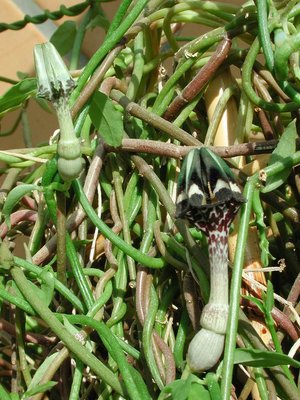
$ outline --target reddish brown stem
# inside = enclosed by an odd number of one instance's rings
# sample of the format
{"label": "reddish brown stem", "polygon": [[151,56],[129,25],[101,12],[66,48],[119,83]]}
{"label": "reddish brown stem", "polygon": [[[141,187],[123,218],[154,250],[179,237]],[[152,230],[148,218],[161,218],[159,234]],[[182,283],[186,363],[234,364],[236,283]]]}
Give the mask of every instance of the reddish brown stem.
{"label": "reddish brown stem", "polygon": [[266,115],[265,111],[260,108],[257,108],[256,110],[264,136],[267,141],[274,139],[274,135],[272,127]]}
{"label": "reddish brown stem", "polygon": [[[10,215],[10,219],[11,225],[12,227],[16,225],[20,222],[22,221],[26,221],[35,222],[37,218],[37,211],[25,210],[19,210]],[[5,222],[1,224],[0,229],[0,237],[3,239],[6,235],[9,229],[6,223]]]}
{"label": "reddish brown stem", "polygon": [[272,315],[277,324],[290,336],[293,341],[297,341],[299,337],[299,333],[292,322],[290,320],[283,312],[278,309],[279,308],[274,307],[272,310]]}
{"label": "reddish brown stem", "polygon": [[[28,342],[36,344],[45,345],[53,344],[57,342],[57,338],[55,337],[51,337],[34,333],[25,333],[25,340]],[[8,333],[13,336],[17,335],[16,334],[15,326],[7,321],[3,319],[0,319],[0,328],[1,332],[2,330]]]}
{"label": "reddish brown stem", "polygon": [[[117,148],[105,144],[105,149],[110,152],[115,151],[120,151],[138,153],[146,153],[176,158],[181,158],[188,154],[192,149],[199,148],[199,146],[180,146],[169,143],[165,143],[160,141],[137,139],[126,139],[128,138],[122,140],[122,145]],[[226,147],[227,146],[207,146],[213,151],[221,157],[226,158],[242,155],[249,155],[271,153],[276,147],[278,143],[278,140],[271,140],[264,142],[256,142],[239,144]],[[300,145],[300,140],[296,142],[299,147]]]}
{"label": "reddish brown stem", "polygon": [[80,94],[77,100],[73,106],[71,110],[71,114],[73,119],[75,118],[78,113],[92,95],[98,87],[101,81],[105,74],[112,64],[118,54],[123,48],[125,44],[120,44],[113,49],[106,57],[101,64],[95,71],[93,75]]}
{"label": "reddish brown stem", "polygon": [[25,207],[36,211],[37,209],[37,205],[35,201],[32,197],[28,196],[25,195],[21,200],[22,203]]}
{"label": "reddish brown stem", "polygon": [[[287,300],[292,303],[293,307],[294,306],[296,305],[300,295],[300,272],[295,280],[293,285],[288,296]],[[290,315],[290,311],[288,307],[286,306],[285,305],[284,312],[286,315]]]}
{"label": "reddish brown stem", "polygon": [[214,53],[209,60],[206,65],[202,68],[188,85],[183,89],[182,93],[177,96],[172,102],[169,106],[164,115],[165,119],[170,121],[175,119],[175,118],[183,107],[189,102],[195,98],[205,86],[215,73],[227,57],[231,47],[231,39],[226,36],[220,43],[217,47]]}

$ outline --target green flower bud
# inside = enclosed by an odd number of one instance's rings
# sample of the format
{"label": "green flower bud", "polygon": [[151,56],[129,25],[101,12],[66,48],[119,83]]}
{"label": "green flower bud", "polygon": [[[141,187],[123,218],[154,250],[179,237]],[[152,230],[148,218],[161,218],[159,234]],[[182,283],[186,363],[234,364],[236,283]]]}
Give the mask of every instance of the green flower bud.
{"label": "green flower bud", "polygon": [[47,99],[55,105],[63,99],[68,100],[71,93],[75,86],[75,83],[62,59],[54,46],[49,42],[36,45],[34,49],[34,55],[38,86],[38,92],[37,96]]}
{"label": "green flower bud", "polygon": [[38,96],[46,99],[52,102],[57,114],[60,130],[60,137],[57,150],[58,156],[58,170],[62,178],[66,181],[71,181],[78,177],[83,168],[83,161],[81,157],[80,140],[75,136],[74,127],[68,103],[69,98],[75,84],[67,68],[59,54],[53,45],[49,42],[35,46],[34,53],[38,85]]}

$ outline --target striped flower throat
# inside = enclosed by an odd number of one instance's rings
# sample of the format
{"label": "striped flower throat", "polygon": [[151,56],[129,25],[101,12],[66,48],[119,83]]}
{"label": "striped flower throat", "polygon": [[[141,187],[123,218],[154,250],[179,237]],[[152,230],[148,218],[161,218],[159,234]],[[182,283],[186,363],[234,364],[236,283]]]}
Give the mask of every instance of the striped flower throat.
{"label": "striped flower throat", "polygon": [[240,190],[235,181],[233,173],[224,161],[214,153],[205,147],[193,150],[188,154],[183,163],[178,182],[178,192],[176,208],[176,217],[187,219],[207,235],[213,231],[227,231],[241,204],[244,200]]}

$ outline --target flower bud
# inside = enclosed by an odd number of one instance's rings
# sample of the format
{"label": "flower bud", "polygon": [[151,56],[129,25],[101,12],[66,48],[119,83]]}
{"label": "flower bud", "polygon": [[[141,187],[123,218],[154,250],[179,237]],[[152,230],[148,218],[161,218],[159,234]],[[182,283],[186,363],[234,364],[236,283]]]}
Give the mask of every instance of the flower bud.
{"label": "flower bud", "polygon": [[36,45],[34,49],[34,55],[38,86],[38,92],[37,96],[44,98],[52,102],[54,106],[62,100],[60,99],[68,100],[71,93],[75,86],[75,83],[62,59],[54,46],[49,42]]}

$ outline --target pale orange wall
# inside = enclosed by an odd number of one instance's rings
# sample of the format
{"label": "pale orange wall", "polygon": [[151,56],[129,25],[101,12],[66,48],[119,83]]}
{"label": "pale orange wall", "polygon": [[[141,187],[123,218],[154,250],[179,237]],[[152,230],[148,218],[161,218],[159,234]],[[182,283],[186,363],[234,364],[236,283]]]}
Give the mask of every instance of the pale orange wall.
{"label": "pale orange wall", "polygon": [[[17,80],[17,72],[19,71],[34,75],[33,49],[35,44],[44,42],[48,39],[43,36],[39,29],[39,25],[29,24],[20,31],[7,30],[7,31],[0,33],[0,53],[1,57],[0,70],[0,75]],[[35,102],[31,101],[28,110],[29,121],[32,130],[33,144],[36,145],[42,141],[47,141],[49,137],[57,127],[56,117],[43,111],[37,106]],[[10,23],[22,19],[24,15],[13,2],[12,0],[1,0],[1,10],[0,17],[1,21]],[[88,34],[84,42],[83,53],[89,58],[100,45],[105,34],[101,28],[96,28]],[[12,135],[7,137],[0,137],[0,149],[6,149],[24,147],[22,136],[22,129],[18,128],[16,132]],[[57,10],[62,3],[68,7],[82,2],[84,0],[34,0],[42,9]],[[7,114],[1,121],[1,132],[8,130],[12,125],[16,119],[19,111],[15,111]],[[111,18],[120,2],[116,1],[111,3],[103,3],[103,7],[108,16]],[[0,96],[12,85],[0,81]],[[66,19],[63,18],[52,23],[60,24]],[[81,15],[73,18],[80,20]]]}
{"label": "pale orange wall", "polygon": [[[35,44],[43,42],[48,39],[43,36],[39,30],[39,25],[29,24],[20,31],[14,31],[10,30],[0,33],[0,54],[1,58],[0,67],[0,75],[8,77],[12,79],[17,79],[17,71],[25,72],[34,76],[33,49]],[[42,141],[47,141],[52,133],[57,127],[57,122],[55,116],[43,111],[37,106],[35,102],[31,101],[28,110],[28,114],[30,125],[32,130],[33,144],[36,145]],[[88,33],[84,42],[83,51],[88,58],[95,52],[102,42],[104,35],[102,28],[95,28],[93,31]],[[0,20],[4,22],[13,22],[23,18],[23,14],[13,2],[12,0],[1,0],[1,7]],[[22,136],[22,129],[19,127],[13,135],[6,137],[0,137],[0,149],[6,149],[24,147]],[[42,9],[57,10],[62,3],[67,7],[80,3],[84,0],[34,0]],[[19,113],[14,111],[7,114],[1,121],[1,131],[5,131],[11,127]],[[112,18],[121,0],[101,4],[110,19]],[[196,25],[189,24],[185,33],[187,35],[196,33],[201,34],[202,28]],[[4,93],[10,86],[9,84],[0,82],[0,95]],[[64,19],[52,22],[59,25]],[[243,0],[235,0],[234,3],[243,3]],[[74,18],[80,20],[80,16]]]}

